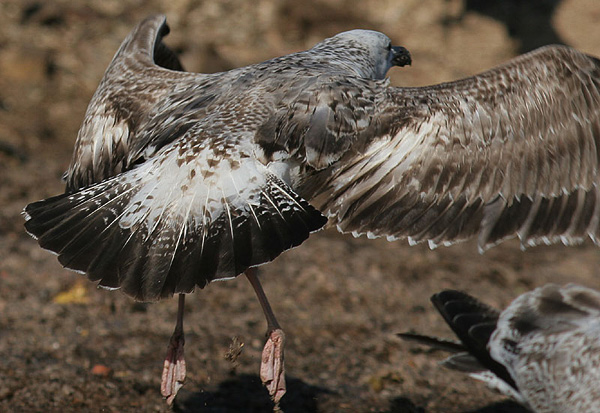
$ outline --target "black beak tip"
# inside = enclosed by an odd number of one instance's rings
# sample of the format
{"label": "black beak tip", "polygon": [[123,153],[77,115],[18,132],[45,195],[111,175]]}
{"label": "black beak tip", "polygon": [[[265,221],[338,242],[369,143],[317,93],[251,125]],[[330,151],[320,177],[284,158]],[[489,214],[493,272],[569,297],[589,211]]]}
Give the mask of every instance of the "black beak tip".
{"label": "black beak tip", "polygon": [[411,65],[412,61],[410,53],[406,48],[399,46],[395,46],[392,48],[394,55],[392,61],[393,65],[402,67],[407,65]]}

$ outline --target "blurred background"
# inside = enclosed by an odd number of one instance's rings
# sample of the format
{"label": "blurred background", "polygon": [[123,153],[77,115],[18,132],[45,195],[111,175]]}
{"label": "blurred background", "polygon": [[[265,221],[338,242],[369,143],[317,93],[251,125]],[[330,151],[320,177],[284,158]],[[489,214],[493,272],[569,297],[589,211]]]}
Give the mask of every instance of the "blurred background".
{"label": "blurred background", "polygon": [[[61,176],[68,166],[75,137],[89,101],[119,44],[137,23],[151,13],[165,13],[172,32],[164,41],[179,54],[186,70],[204,72],[227,70],[308,48],[327,37],[352,28],[380,30],[412,53],[413,65],[389,72],[394,86],[426,85],[469,76],[544,44],[563,43],[600,57],[600,2],[593,0],[280,0],[169,1],[113,0],[98,1],[68,0],[41,1],[3,0],[0,4],[0,322],[0,411],[168,411],[159,390],[162,361],[175,320],[176,300],[167,300],[150,305],[135,303],[118,292],[98,290],[83,277],[62,269],[53,255],[41,250],[23,231],[21,210],[27,203],[63,192]],[[461,288],[500,308],[519,294],[547,282],[577,282],[600,289],[598,250],[589,242],[579,247],[550,246],[521,251],[517,241],[508,242],[479,256],[474,242],[431,251],[425,246],[409,247],[406,242],[358,239],[324,230],[312,236],[303,246],[287,253],[260,269],[262,281],[288,337],[286,356],[289,389],[281,405],[286,412],[517,412],[519,408],[477,383],[436,366],[442,355],[424,351],[396,339],[395,332],[411,330],[452,337],[429,303],[428,296],[444,288]],[[257,375],[265,328],[262,312],[247,281],[242,278],[212,285],[188,298],[186,312],[188,381],[175,403],[175,411],[269,411],[272,407]]]}

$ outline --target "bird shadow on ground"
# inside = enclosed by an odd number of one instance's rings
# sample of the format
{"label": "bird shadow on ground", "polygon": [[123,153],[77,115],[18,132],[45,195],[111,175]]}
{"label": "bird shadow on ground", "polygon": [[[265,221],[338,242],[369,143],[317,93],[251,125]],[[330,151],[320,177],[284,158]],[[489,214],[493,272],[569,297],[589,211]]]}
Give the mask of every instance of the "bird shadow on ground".
{"label": "bird shadow on ground", "polygon": [[[464,413],[530,413],[527,409],[515,402],[509,400],[491,404],[487,406],[472,410],[465,411]],[[403,397],[397,397],[392,400],[390,404],[390,409],[385,413],[426,413],[425,409],[414,404],[410,399]]]}
{"label": "bird shadow on ground", "polygon": [[470,410],[464,413],[530,413],[530,411],[521,405],[513,401],[508,400],[503,402],[494,403],[484,407],[474,410]]}
{"label": "bird shadow on ground", "polygon": [[[173,411],[179,413],[185,413],[200,412],[204,413],[265,412],[273,411],[274,405],[257,375],[249,375],[245,374],[233,377],[220,383],[218,389],[214,391],[206,391],[192,392],[185,389],[181,389],[173,404]],[[287,376],[287,392],[280,404],[281,409],[287,413],[309,413],[318,411],[317,398],[318,394],[330,394],[334,392],[322,387],[310,385],[301,380]]]}
{"label": "bird shadow on ground", "polygon": [[403,397],[397,397],[392,399],[390,403],[390,409],[385,413],[426,413],[425,409],[414,404],[409,398]]}

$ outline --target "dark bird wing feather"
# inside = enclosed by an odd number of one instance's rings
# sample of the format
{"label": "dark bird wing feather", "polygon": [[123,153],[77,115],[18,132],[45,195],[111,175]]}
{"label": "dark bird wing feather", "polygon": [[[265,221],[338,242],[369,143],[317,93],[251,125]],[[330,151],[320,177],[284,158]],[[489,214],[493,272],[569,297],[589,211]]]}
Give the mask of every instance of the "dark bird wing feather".
{"label": "dark bird wing feather", "polygon": [[205,144],[202,150],[197,143],[195,156],[189,156],[186,147],[192,139],[178,141],[166,147],[150,160],[112,178],[82,189],[32,204],[26,208],[26,229],[37,238],[41,246],[57,253],[60,261],[65,267],[86,273],[91,280],[97,280],[101,286],[120,289],[139,300],[155,300],[178,293],[190,293],[196,286],[203,287],[210,281],[235,277],[246,269],[272,260],[282,252],[302,243],[312,231],[319,230],[327,220],[273,173],[253,158],[232,153],[235,163],[222,155],[220,146],[197,130],[189,131]]}

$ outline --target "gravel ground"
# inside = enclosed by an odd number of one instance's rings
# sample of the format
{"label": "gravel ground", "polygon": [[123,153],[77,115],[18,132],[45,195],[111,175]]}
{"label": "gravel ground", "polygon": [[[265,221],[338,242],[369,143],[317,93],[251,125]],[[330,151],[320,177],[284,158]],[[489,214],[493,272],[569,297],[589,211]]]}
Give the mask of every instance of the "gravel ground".
{"label": "gravel ground", "polygon": [[[62,269],[54,257],[37,246],[24,232],[20,212],[26,203],[62,192],[61,177],[69,162],[74,139],[87,104],[118,45],[136,23],[150,13],[166,13],[173,33],[165,41],[180,53],[187,70],[210,72],[229,69],[309,47],[323,38],[354,27],[381,30],[413,53],[413,67],[392,70],[394,85],[422,85],[455,79],[484,70],[536,45],[560,41],[600,57],[600,3],[594,0],[530,1],[525,8],[505,1],[503,10],[467,9],[460,0],[422,0],[390,1],[360,0],[207,1],[175,0],[171,2],[128,0],[89,2],[78,0],[33,1],[5,0],[0,4],[0,305],[0,412],[169,411],[159,392],[162,359],[175,321],[176,299],[147,305],[133,302],[121,293],[99,290],[81,276]],[[429,303],[428,296],[444,288],[461,288],[500,308],[521,293],[548,282],[577,282],[597,289],[600,254],[591,243],[571,248],[552,246],[522,251],[514,240],[480,255],[472,242],[431,251],[425,246],[409,247],[405,242],[359,239],[324,230],[261,269],[262,282],[287,335],[286,362],[289,389],[280,406],[287,412],[519,412],[520,408],[477,382],[437,367],[442,355],[397,340],[394,333],[411,330],[448,337],[452,336]],[[257,376],[265,328],[263,315],[249,283],[244,278],[214,284],[188,298],[186,312],[188,381],[176,400],[174,410],[207,412],[268,411],[273,407]],[[242,351],[234,361],[226,357],[231,347]]]}

